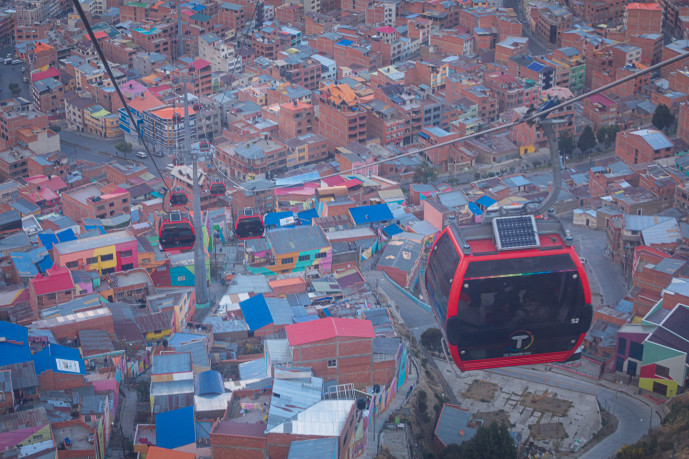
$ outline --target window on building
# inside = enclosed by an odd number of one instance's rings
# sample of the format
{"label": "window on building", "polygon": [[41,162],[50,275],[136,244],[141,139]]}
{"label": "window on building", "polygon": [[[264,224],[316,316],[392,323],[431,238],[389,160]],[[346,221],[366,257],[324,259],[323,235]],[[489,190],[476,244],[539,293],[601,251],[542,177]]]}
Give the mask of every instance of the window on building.
{"label": "window on building", "polygon": [[618,338],[618,342],[617,353],[620,354],[624,354],[626,351],[626,340],[627,339],[619,337],[621,338]]}
{"label": "window on building", "polygon": [[127,271],[133,269],[133,263],[128,263],[130,264],[126,264],[122,265],[122,271]]}
{"label": "window on building", "polygon": [[310,259],[310,255],[302,255],[298,257],[298,261],[302,262],[305,261],[309,261]]}
{"label": "window on building", "polygon": [[70,269],[77,268],[78,266],[78,261],[71,261],[66,263],[66,267]]}
{"label": "window on building", "polygon": [[112,268],[108,268],[101,270],[101,275],[103,275],[104,276],[115,272],[115,268],[113,266]]}
{"label": "window on building", "polygon": [[656,365],[655,375],[660,377],[669,378],[669,368],[661,365]]}
{"label": "window on building", "polygon": [[332,359],[328,360],[328,368],[337,368],[337,360],[335,359]]}
{"label": "window on building", "polygon": [[127,197],[126,199],[125,197],[123,200],[122,198],[122,203],[127,203],[128,201]]}
{"label": "window on building", "polygon": [[51,300],[55,300],[56,298],[56,293],[48,293],[47,296],[47,298]]}
{"label": "window on building", "polygon": [[101,261],[108,261],[113,260],[114,257],[113,254],[108,254],[104,255],[101,255],[100,258]]}
{"label": "window on building", "polygon": [[131,257],[132,255],[132,250],[128,250],[120,253],[120,257],[122,258]]}
{"label": "window on building", "polygon": [[289,264],[294,262],[293,257],[287,257],[289,258],[284,258],[281,260],[281,264]]}
{"label": "window on building", "polygon": [[166,266],[160,266],[156,268],[157,273],[158,272],[161,272],[166,271]]}
{"label": "window on building", "polygon": [[184,281],[186,278],[186,276],[182,275],[177,277],[177,281],[180,282]]}
{"label": "window on building", "polygon": [[109,207],[114,207],[114,202],[110,202],[109,205]]}
{"label": "window on building", "polygon": [[87,257],[86,260],[86,264],[94,264],[98,263],[98,257]]}
{"label": "window on building", "polygon": [[642,360],[643,350],[643,344],[636,342],[631,341],[633,342],[630,342],[629,351],[629,357],[636,360],[640,361]]}
{"label": "window on building", "polygon": [[316,254],[315,257],[317,259],[325,258],[326,256],[326,252],[320,252]]}

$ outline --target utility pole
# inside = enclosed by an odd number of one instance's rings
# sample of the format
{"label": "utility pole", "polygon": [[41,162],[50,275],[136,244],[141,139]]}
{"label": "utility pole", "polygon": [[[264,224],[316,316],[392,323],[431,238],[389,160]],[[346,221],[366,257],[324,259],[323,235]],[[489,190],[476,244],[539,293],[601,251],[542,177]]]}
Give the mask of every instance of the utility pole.
{"label": "utility pole", "polygon": [[181,4],[182,4],[181,0],[178,0],[177,7],[178,32],[178,57],[183,56],[184,52],[183,33],[182,29],[181,14]]}
{"label": "utility pole", "polygon": [[205,265],[205,258],[204,243],[202,231],[200,192],[198,180],[198,152],[191,152],[191,144],[189,119],[187,83],[194,79],[184,78],[179,78],[184,84],[184,103],[185,125],[185,149],[191,156],[193,164],[193,219],[195,235],[194,254],[195,278],[196,306],[201,308],[205,308],[209,307],[209,301],[207,279]]}

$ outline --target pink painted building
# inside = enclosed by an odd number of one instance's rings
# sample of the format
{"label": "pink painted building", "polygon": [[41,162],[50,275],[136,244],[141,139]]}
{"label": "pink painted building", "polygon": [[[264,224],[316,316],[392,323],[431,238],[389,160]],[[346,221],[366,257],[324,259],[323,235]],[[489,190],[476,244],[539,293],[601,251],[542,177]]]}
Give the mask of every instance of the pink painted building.
{"label": "pink painted building", "polygon": [[55,244],[53,248],[53,258],[56,265],[72,269],[96,270],[102,275],[138,268],[138,252],[136,239],[127,231],[120,231],[84,239]]}

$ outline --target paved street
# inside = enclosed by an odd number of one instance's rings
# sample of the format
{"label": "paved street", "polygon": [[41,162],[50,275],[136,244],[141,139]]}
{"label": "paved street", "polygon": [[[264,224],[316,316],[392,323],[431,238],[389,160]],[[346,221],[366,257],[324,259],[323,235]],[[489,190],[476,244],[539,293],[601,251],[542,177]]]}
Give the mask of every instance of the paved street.
{"label": "paved street", "polygon": [[607,244],[605,231],[594,230],[572,225],[572,215],[569,213],[560,217],[566,229],[570,230],[575,239],[575,245],[580,256],[586,260],[586,268],[593,298],[593,305],[600,304],[602,296],[605,303],[613,307],[626,295],[627,291],[624,279],[619,266],[604,254]]}
{"label": "paved street", "polygon": [[[32,96],[29,84],[23,82],[22,77],[21,68],[25,66],[25,63],[14,65],[7,65],[0,63],[0,97],[3,99],[12,97],[12,94],[9,89],[9,84],[14,83],[19,84],[21,91],[20,95],[28,100],[32,101]],[[0,58],[4,59],[7,54],[14,51],[14,46],[7,46],[0,49]]]}
{"label": "paved street", "polygon": [[[76,159],[91,161],[97,163],[105,163],[117,159],[124,160],[123,155],[116,150],[114,145],[123,139],[105,139],[80,132],[64,129],[60,131],[60,137],[62,150],[72,162]],[[127,161],[145,165],[153,175],[159,176],[150,156],[142,160],[134,155],[136,150],[127,156]],[[172,162],[172,157],[155,157],[155,162],[161,172],[164,172],[167,164]]]}
{"label": "paved street", "polygon": [[431,312],[425,310],[412,301],[385,277],[382,272],[372,270],[370,271],[361,271],[371,287],[375,288],[377,284],[393,302],[398,306],[400,314],[406,326],[418,339],[425,330],[432,327],[438,327]]}

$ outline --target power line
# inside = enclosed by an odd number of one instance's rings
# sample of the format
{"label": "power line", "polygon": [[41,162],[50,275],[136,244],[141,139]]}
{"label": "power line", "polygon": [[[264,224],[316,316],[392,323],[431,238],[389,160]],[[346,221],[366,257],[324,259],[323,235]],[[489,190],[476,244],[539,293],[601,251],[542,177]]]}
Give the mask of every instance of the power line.
{"label": "power line", "polygon": [[[626,82],[657,70],[668,65],[689,57],[689,53],[685,52],[642,70],[636,73],[626,76],[621,79],[562,102],[552,107],[532,115],[522,117],[516,121],[503,125],[487,129],[487,130],[464,136],[457,139],[423,147],[410,152],[400,154],[393,157],[381,159],[365,166],[368,167],[382,164],[402,158],[425,152],[437,148],[450,145],[484,135],[505,130],[527,122],[532,122],[544,118],[548,115],[560,109],[591,96],[607,90]],[[354,168],[321,177],[321,179],[333,177],[353,172],[359,168]],[[296,186],[294,185],[285,185],[279,186],[275,186],[267,188],[261,191],[266,191]]]}
{"label": "power line", "polygon": [[167,185],[165,178],[158,167],[152,154],[135,120],[127,102],[118,85],[108,62],[96,38],[90,23],[87,18],[81,6],[79,0],[72,0],[72,2],[82,22],[83,22],[90,39],[115,89],[122,104],[126,111],[133,128],[134,128],[140,141],[144,147],[164,185],[163,196],[163,208],[164,206],[165,196]]}

